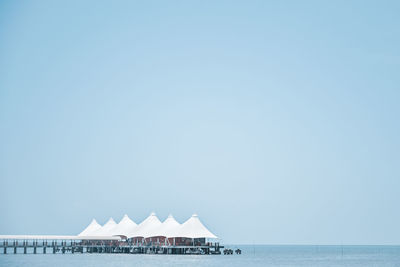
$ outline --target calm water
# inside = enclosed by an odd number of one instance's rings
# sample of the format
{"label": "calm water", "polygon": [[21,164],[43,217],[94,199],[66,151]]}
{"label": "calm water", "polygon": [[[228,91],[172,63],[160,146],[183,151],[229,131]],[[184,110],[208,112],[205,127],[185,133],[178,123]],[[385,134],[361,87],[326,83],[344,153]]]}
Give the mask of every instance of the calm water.
{"label": "calm water", "polygon": [[322,267],[335,266],[361,266],[365,267],[374,266],[378,267],[395,266],[400,266],[400,246],[290,246],[248,246],[241,245],[237,246],[226,246],[234,249],[237,247],[242,248],[243,255],[215,255],[205,256],[183,255],[132,255],[116,254],[112,255],[108,254],[58,254],[54,255],[50,254],[29,254],[25,255],[21,254],[13,255],[15,254],[0,255],[0,266],[29,266],[33,267],[42,266],[55,266],[59,267],[70,266],[116,266],[120,267],[127,266],[203,266],[207,267],[218,266],[314,266]]}

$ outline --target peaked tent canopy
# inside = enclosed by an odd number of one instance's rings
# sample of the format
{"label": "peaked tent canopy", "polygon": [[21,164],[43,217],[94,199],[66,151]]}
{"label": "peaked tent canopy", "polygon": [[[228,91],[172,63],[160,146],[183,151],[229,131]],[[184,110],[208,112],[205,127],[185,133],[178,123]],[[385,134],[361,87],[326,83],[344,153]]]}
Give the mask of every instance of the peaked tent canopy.
{"label": "peaked tent canopy", "polygon": [[162,224],[154,212],[152,213],[151,213],[149,217],[148,217],[141,223],[138,226],[128,233],[127,232],[127,236],[128,238],[137,237],[142,237],[146,238],[151,236],[148,235],[152,232]]}
{"label": "peaked tent canopy", "polygon": [[173,233],[174,237],[178,237],[197,238],[219,238],[216,236],[207,229],[201,222],[197,214],[194,214],[194,215],[184,223],[182,225],[178,231]]}
{"label": "peaked tent canopy", "polygon": [[77,236],[89,236],[93,235],[93,233],[101,229],[103,227],[99,224],[98,224],[96,220],[94,218],[91,223]]}
{"label": "peaked tent canopy", "polygon": [[154,229],[151,233],[147,233],[150,234],[148,235],[154,237],[159,236],[172,237],[174,233],[178,232],[181,226],[181,224],[175,220],[175,218],[171,215],[169,215],[167,219],[158,227]]}
{"label": "peaked tent canopy", "polygon": [[91,234],[94,236],[107,236],[111,235],[109,233],[111,229],[117,225],[113,218],[111,218],[107,221],[108,222],[101,227],[101,228],[96,231],[95,231]]}
{"label": "peaked tent canopy", "polygon": [[116,235],[120,235],[127,236],[127,234],[133,231],[137,226],[138,225],[125,214],[124,216],[119,223],[109,230],[107,234],[112,236]]}

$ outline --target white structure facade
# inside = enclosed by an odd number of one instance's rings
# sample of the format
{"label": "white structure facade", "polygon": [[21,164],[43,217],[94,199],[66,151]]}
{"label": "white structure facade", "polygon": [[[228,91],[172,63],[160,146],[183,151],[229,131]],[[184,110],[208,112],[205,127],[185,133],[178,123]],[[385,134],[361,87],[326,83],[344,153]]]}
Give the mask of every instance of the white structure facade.
{"label": "white structure facade", "polygon": [[195,214],[182,224],[176,221],[172,215],[169,215],[167,219],[163,222],[161,222],[155,213],[151,213],[145,220],[138,225],[126,215],[122,219],[117,225],[111,217],[105,225],[101,226],[94,219],[78,236],[121,236],[130,239],[149,239],[163,237],[163,240],[167,240],[170,238],[206,239],[215,239],[219,238],[206,228],[200,220],[198,216]]}

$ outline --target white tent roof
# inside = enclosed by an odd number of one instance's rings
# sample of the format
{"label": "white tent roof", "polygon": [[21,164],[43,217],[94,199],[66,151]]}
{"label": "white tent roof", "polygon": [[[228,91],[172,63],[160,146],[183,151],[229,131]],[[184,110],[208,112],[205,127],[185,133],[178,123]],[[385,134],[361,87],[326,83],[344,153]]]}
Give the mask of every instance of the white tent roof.
{"label": "white tent roof", "polygon": [[194,214],[194,215],[184,223],[182,225],[178,231],[173,233],[172,234],[176,237],[198,238],[218,238],[214,234],[209,231],[201,222],[197,214]]}
{"label": "white tent roof", "polygon": [[129,238],[136,237],[144,237],[144,238],[157,236],[174,237],[201,238],[218,238],[214,234],[209,231],[202,223],[196,214],[195,214],[183,224],[179,224],[171,214],[162,224],[154,212],[142,222],[138,225],[126,215],[122,219],[117,225],[111,217],[109,220],[104,226],[100,226],[94,219],[78,236],[93,237],[103,237],[117,235],[123,235]]}
{"label": "white tent roof", "polygon": [[97,222],[94,218],[91,223],[77,236],[90,236],[95,232],[102,228],[103,227],[99,224]]}
{"label": "white tent roof", "polygon": [[95,231],[90,235],[97,236],[110,236],[109,232],[110,232],[111,229],[117,225],[113,218],[111,218],[107,221],[108,222],[101,227],[101,228],[96,231]]}
{"label": "white tent roof", "polygon": [[126,235],[134,230],[137,226],[138,225],[125,214],[124,216],[119,223],[109,230],[107,234],[112,236],[117,235],[122,235],[126,236]]}
{"label": "white tent roof", "polygon": [[127,236],[128,238],[135,237],[149,237],[149,233],[150,234],[157,228],[162,224],[154,212],[152,213],[151,213],[149,217],[148,217],[141,223],[138,226],[128,233],[127,232]]}
{"label": "white tent roof", "polygon": [[173,233],[178,232],[181,226],[181,224],[175,220],[175,218],[171,215],[169,215],[167,219],[160,225],[156,228],[150,233],[147,234],[150,236],[162,236],[169,237],[173,236]]}

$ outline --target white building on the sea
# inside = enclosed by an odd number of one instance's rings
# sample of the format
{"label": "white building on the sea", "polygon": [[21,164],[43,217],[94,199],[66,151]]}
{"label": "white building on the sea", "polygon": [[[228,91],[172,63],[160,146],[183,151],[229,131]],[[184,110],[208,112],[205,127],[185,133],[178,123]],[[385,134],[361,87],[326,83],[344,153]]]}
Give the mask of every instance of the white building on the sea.
{"label": "white building on the sea", "polygon": [[94,219],[78,236],[119,236],[125,240],[129,240],[134,244],[141,244],[145,243],[158,244],[183,245],[191,244],[195,243],[200,244],[205,244],[208,239],[217,239],[218,237],[205,227],[196,214],[192,215],[188,220],[181,224],[171,215],[162,223],[155,213],[151,213],[148,217],[139,224],[137,224],[126,215],[122,219],[117,225],[111,217],[107,223],[99,227],[98,223]]}

